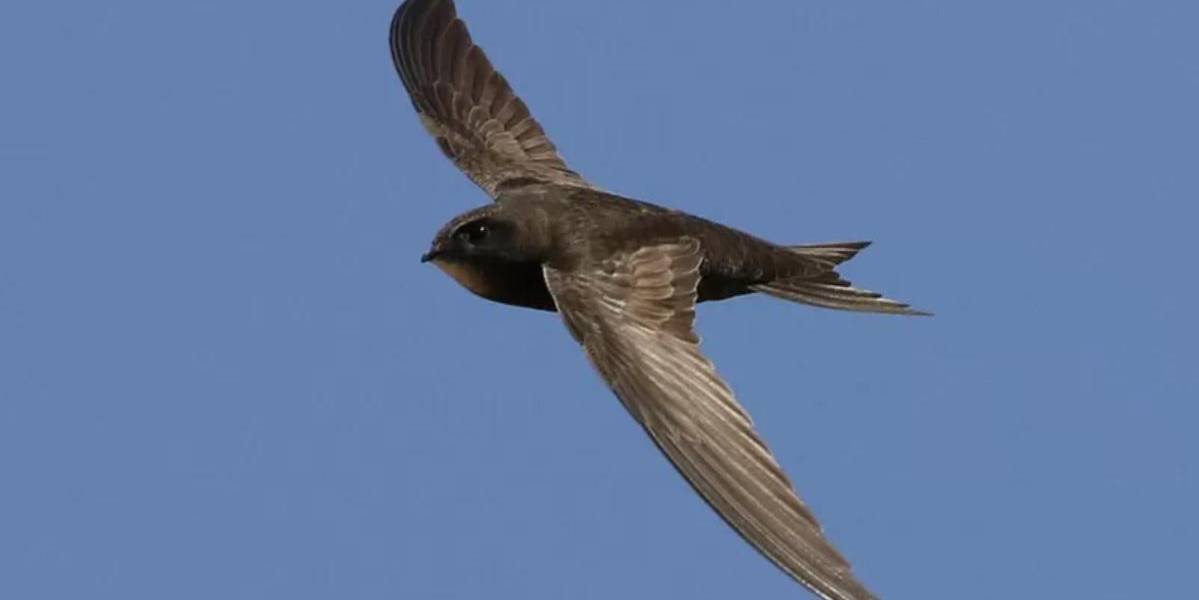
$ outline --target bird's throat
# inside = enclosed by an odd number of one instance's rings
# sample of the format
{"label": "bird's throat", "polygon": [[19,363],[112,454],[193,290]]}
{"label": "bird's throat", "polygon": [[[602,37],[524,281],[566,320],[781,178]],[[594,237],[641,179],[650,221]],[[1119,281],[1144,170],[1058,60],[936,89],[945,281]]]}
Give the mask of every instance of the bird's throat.
{"label": "bird's throat", "polygon": [[436,257],[431,262],[469,291],[484,298],[502,303],[544,310],[555,311],[556,307],[545,283],[541,265],[535,262],[481,261],[447,257]]}
{"label": "bird's throat", "polygon": [[485,298],[494,295],[496,291],[496,283],[493,278],[489,278],[481,265],[454,258],[439,257],[432,260],[431,262],[469,291]]}

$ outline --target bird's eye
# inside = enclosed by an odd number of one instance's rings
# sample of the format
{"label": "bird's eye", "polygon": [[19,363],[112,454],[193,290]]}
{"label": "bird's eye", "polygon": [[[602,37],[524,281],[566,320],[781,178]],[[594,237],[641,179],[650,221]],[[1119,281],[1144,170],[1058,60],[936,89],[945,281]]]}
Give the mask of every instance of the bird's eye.
{"label": "bird's eye", "polygon": [[472,244],[477,244],[487,237],[490,232],[490,229],[487,223],[482,221],[477,221],[463,226],[458,232],[458,236],[466,239]]}

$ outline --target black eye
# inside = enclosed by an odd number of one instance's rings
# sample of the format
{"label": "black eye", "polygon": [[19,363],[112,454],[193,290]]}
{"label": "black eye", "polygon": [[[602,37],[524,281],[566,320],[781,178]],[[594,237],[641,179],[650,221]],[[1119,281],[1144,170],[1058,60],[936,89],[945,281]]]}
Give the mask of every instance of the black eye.
{"label": "black eye", "polygon": [[486,222],[478,221],[465,225],[456,232],[458,237],[467,239],[472,244],[476,244],[480,242],[488,236],[490,232],[490,227]]}

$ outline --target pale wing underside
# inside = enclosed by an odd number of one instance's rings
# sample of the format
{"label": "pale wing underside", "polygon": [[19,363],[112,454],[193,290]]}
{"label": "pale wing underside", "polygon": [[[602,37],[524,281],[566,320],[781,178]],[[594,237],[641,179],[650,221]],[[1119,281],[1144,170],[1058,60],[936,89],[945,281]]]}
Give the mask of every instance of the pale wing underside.
{"label": "pale wing underside", "polygon": [[701,352],[693,326],[701,253],[698,242],[687,238],[681,242],[645,247],[582,271],[564,272],[545,267],[547,284],[570,331],[584,347],[589,358],[632,415],[690,484],[734,529],[779,567],[826,599],[859,600],[875,598],[853,575],[847,562],[825,538],[816,519],[795,492],[793,486],[710,361]]}
{"label": "pale wing underside", "polygon": [[481,49],[473,43],[465,25],[457,16],[453,0],[407,0],[396,12],[391,26],[390,43],[394,63],[424,126],[435,139],[441,149],[465,174],[495,199],[505,188],[537,183],[550,183],[580,187],[594,187],[567,166],[541,127],[501,74],[495,70]]}

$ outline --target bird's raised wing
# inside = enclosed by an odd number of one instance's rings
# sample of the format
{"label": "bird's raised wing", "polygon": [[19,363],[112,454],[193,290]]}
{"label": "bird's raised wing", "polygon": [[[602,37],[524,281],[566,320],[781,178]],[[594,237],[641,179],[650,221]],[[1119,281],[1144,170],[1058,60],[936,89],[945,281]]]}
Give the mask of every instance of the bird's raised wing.
{"label": "bird's raised wing", "polygon": [[547,285],[572,335],[582,344],[591,361],[628,410],[695,490],[743,537],[787,573],[826,599],[861,600],[875,598],[852,574],[850,566],[825,537],[813,514],[796,494],[792,484],[753,427],[750,417],[701,351],[693,325],[702,254],[698,242],[688,238],[682,242],[646,247],[618,256],[589,270],[565,272],[545,267]]}
{"label": "bird's raised wing", "polygon": [[458,17],[453,0],[408,0],[397,9],[391,25],[390,44],[394,64],[422,122],[442,150],[465,174],[495,199],[506,187],[516,187],[532,183],[550,183],[580,187],[594,187],[567,166],[546,134],[501,74],[495,70],[481,49],[473,43],[465,25]]}

